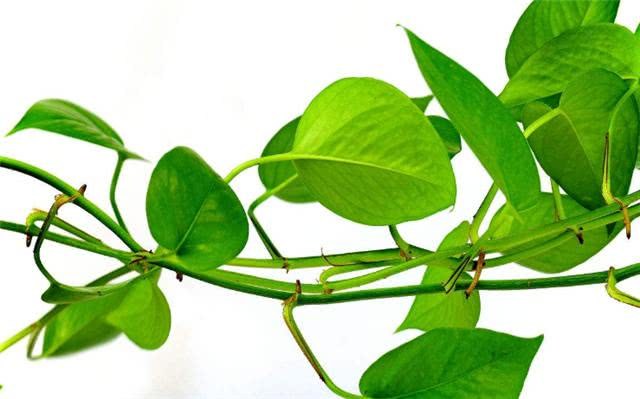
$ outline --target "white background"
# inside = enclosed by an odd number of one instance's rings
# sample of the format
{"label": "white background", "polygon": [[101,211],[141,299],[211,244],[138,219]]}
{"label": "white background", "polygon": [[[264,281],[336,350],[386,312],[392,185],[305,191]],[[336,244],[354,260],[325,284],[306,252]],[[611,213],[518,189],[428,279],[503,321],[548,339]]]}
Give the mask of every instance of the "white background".
{"label": "white background", "polygon": [[[0,131],[8,131],[32,102],[49,97],[67,98],[97,112],[118,130],[129,147],[152,162],[127,162],[119,192],[121,207],[135,236],[151,249],[154,245],[146,228],[143,196],[154,161],[175,145],[193,146],[223,175],[237,163],[258,156],[266,142],[281,125],[302,112],[313,96],[332,81],[348,76],[372,76],[386,80],[413,96],[428,94],[398,23],[403,24],[468,68],[497,93],[505,83],[504,52],[511,29],[529,1],[326,1],[320,2],[280,1],[47,1],[2,2],[0,10]],[[167,272],[161,283],[172,306],[173,328],[168,344],[156,352],[143,352],[123,338],[91,352],[61,359],[30,362],[25,359],[22,343],[0,356],[0,398],[27,398],[45,394],[69,398],[321,398],[330,397],[291,339],[280,317],[280,303],[221,289],[188,279],[180,284]],[[545,341],[533,364],[522,398],[597,397],[632,397],[637,390],[637,360],[640,356],[640,312],[609,299],[602,286],[529,292],[483,292],[480,326],[527,337],[545,333]],[[412,301],[408,298],[361,303],[299,309],[299,322],[323,364],[337,382],[354,391],[362,371],[381,354],[416,335],[415,331],[393,334]],[[293,256],[387,247],[393,245],[385,229],[350,224],[317,205],[292,205],[273,200],[258,212],[285,255]],[[115,159],[111,151],[55,135],[26,132],[0,141],[0,153],[43,166],[75,185],[88,184],[87,196],[108,208],[108,182]],[[46,284],[36,269],[20,235],[0,231],[0,337],[9,336],[49,309],[38,299]],[[491,182],[467,148],[454,161],[459,188],[456,210],[402,226],[401,231],[414,243],[433,248],[447,231],[473,213]],[[0,173],[0,219],[22,222],[32,207],[48,208],[55,192],[7,170]],[[115,266],[111,260],[48,244],[46,260],[67,281],[81,283]],[[630,243],[620,235],[609,248],[575,271],[604,270],[610,265],[625,265],[637,260],[638,232]],[[233,183],[246,205],[262,191],[255,171],[246,172]],[[62,216],[84,225],[116,245],[110,235],[75,208],[64,208]],[[640,15],[640,2],[622,1],[618,21],[634,28]],[[485,279],[536,275],[516,265],[483,273]],[[423,270],[415,270],[383,284],[417,284]],[[254,234],[244,253],[248,256],[267,256]],[[292,281],[301,274],[277,272],[270,275]],[[625,281],[624,288],[640,290],[640,284]],[[302,276],[313,281],[319,271]]]}

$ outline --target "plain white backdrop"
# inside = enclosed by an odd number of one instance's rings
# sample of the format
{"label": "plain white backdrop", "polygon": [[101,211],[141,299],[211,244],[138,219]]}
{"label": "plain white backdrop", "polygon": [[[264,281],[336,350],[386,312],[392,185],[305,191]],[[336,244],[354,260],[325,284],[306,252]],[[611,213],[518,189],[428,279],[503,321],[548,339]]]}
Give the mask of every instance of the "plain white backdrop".
{"label": "plain white backdrop", "polygon": [[[386,80],[413,96],[428,94],[402,31],[394,26],[400,22],[462,64],[498,93],[505,83],[504,52],[511,29],[529,0],[507,1],[247,1],[143,0],[139,1],[25,1],[0,3],[0,132],[8,131],[34,101],[55,96],[79,103],[106,119],[123,137],[128,147],[151,161],[126,163],[119,191],[120,206],[135,236],[151,249],[154,245],[145,222],[144,197],[153,162],[175,145],[193,146],[222,176],[240,162],[257,156],[276,129],[303,111],[314,95],[333,81],[346,76],[370,76]],[[0,398],[29,398],[47,395],[70,398],[331,398],[295,345],[281,319],[280,303],[229,291],[188,279],[180,284],[167,272],[161,282],[172,308],[173,328],[167,344],[155,352],[144,352],[123,338],[87,353],[54,360],[26,361],[22,343],[0,356]],[[483,292],[480,326],[527,337],[546,334],[523,391],[523,398],[598,397],[632,397],[637,390],[637,360],[640,356],[640,312],[608,298],[602,285],[532,292]],[[360,374],[384,352],[417,335],[416,331],[393,334],[412,301],[405,298],[302,309],[297,312],[301,327],[329,373],[344,387],[355,391]],[[287,257],[378,248],[393,245],[385,229],[351,224],[317,205],[290,205],[273,199],[258,211],[260,218]],[[87,196],[108,209],[108,182],[116,157],[111,151],[59,136],[31,131],[0,140],[0,153],[44,167],[75,185],[88,184]],[[0,337],[9,336],[49,309],[38,298],[47,285],[36,269],[20,234],[0,232]],[[433,248],[448,230],[472,215],[491,182],[467,147],[453,160],[459,188],[455,209],[400,228],[411,242]],[[22,222],[32,207],[48,208],[55,193],[43,185],[7,171],[0,171],[0,219]],[[49,244],[46,248],[46,260],[65,281],[81,283],[115,266],[110,260]],[[638,261],[638,231],[630,242],[620,235],[609,248],[575,271],[586,272]],[[243,174],[232,184],[246,205],[262,191],[255,170]],[[112,236],[77,209],[68,206],[61,215],[91,229],[116,246]],[[640,3],[622,0],[618,21],[634,29],[640,17]],[[537,275],[516,265],[485,272],[484,279]],[[418,283],[421,269],[385,282],[381,285]],[[275,272],[266,275],[293,281],[297,278],[315,279],[319,271],[303,274]],[[253,232],[245,256],[267,256]],[[623,287],[640,290],[640,283],[629,281]]]}

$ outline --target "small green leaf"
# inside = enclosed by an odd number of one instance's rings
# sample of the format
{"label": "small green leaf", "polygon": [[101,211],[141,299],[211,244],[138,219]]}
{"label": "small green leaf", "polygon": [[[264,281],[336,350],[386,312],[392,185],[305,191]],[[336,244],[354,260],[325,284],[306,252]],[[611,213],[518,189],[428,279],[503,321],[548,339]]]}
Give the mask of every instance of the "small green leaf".
{"label": "small green leaf", "polygon": [[[605,135],[609,133],[610,143],[611,187],[614,195],[623,196],[627,194],[637,158],[639,121],[638,108],[635,98],[627,94],[630,89],[627,83],[612,72],[597,69],[583,74],[572,81],[561,96],[558,108],[559,115],[533,132],[529,138],[529,143],[542,167],[568,194],[586,208],[594,209],[606,204],[602,194]],[[550,111],[549,107],[540,103],[533,103],[526,106],[523,113],[524,125],[529,125],[539,117]]]}
{"label": "small green leaf", "polygon": [[[480,315],[480,299],[478,291],[474,290],[471,296],[467,299],[464,291],[457,291],[449,294],[443,293],[417,295],[405,319],[398,328],[397,331],[413,328],[425,331],[443,327],[457,327],[468,328],[475,327]],[[465,220],[450,232],[443,240],[437,250],[442,250],[463,245],[468,242],[470,224]],[[426,271],[421,284],[425,285],[434,284],[443,284],[451,275],[452,271],[433,262],[429,264]],[[461,280],[471,280],[467,274],[462,274]]]}
{"label": "small green leaf", "polygon": [[433,99],[433,98],[432,94],[428,96],[423,97],[411,98],[411,99],[416,106],[424,113],[429,105]]}
{"label": "small green leaf", "polygon": [[[272,189],[278,186],[297,173],[292,161],[281,162],[264,164],[259,165],[258,169],[260,178],[266,189]],[[262,156],[265,156],[290,152],[293,146],[300,117],[297,117],[288,123],[278,131],[268,143],[263,151]],[[298,177],[275,195],[286,201],[297,203],[311,202],[316,201]]]}
{"label": "small green leaf", "polygon": [[[559,273],[570,269],[584,262],[603,249],[620,230],[620,228],[614,229],[615,233],[610,236],[606,225],[598,228],[584,232],[584,243],[580,244],[576,237],[552,249],[529,258],[518,260],[517,263],[526,267],[545,273]],[[552,194],[544,193],[535,208],[517,214],[521,218],[517,219],[512,209],[507,205],[503,206],[495,215],[491,222],[490,230],[494,230],[493,238],[498,238],[526,232],[528,230],[555,222],[555,208]],[[567,217],[573,217],[589,212],[568,196],[562,195],[562,201]],[[524,245],[512,248],[503,252],[506,255],[521,251],[539,245],[549,238],[533,241]]]}
{"label": "small green leaf", "polygon": [[127,150],[118,134],[103,120],[89,111],[68,101],[59,99],[44,99],[32,105],[19,122],[7,135],[12,135],[23,130],[33,128],[56,133],[112,149],[128,158],[135,159],[143,159],[139,156]]}
{"label": "small green leaf", "polygon": [[133,283],[111,295],[68,305],[49,322],[45,328],[42,357],[58,356],[72,353],[91,348],[115,338],[120,332],[124,332],[134,343],[145,349],[156,349],[166,341],[170,328],[170,310],[164,296],[158,287],[156,276],[148,276]]}
{"label": "small green leaf", "polygon": [[405,398],[508,399],[518,398],[531,363],[544,337],[527,339],[483,329],[465,329],[443,328],[430,331],[407,343],[385,354],[368,368],[360,380],[360,392],[368,398]]}
{"label": "small green leaf", "polygon": [[620,0],[534,0],[527,8],[518,21],[511,35],[506,53],[506,64],[508,75],[513,76],[528,58],[547,42],[562,33],[571,29],[602,22],[613,22],[616,16]]}
{"label": "small green leaf", "polygon": [[163,156],[155,167],[149,184],[146,201],[147,218],[151,234],[161,247],[170,251],[183,262],[185,266],[197,271],[201,271],[217,267],[235,257],[245,246],[248,236],[248,221],[241,203],[230,187],[194,151],[184,147],[177,147]]}
{"label": "small green leaf", "polygon": [[128,283],[120,283],[122,284],[117,284],[102,286],[80,287],[70,287],[58,285],[50,285],[48,289],[41,295],[41,300],[47,303],[54,304],[66,304],[79,302],[113,294],[116,291],[123,288]]}
{"label": "small green leaf", "polygon": [[460,134],[449,120],[443,117],[434,115],[428,116],[429,120],[441,138],[447,150],[450,160],[461,151],[461,141]]}
{"label": "small green leaf", "polygon": [[321,92],[310,104],[300,120],[293,149],[290,153],[301,180],[317,200],[330,210],[352,221],[370,225],[389,225],[423,218],[452,205],[455,199],[455,179],[444,145],[430,122],[408,97],[390,84],[370,78],[347,78],[334,83]]}
{"label": "small green leaf", "polygon": [[475,76],[446,56],[423,41],[410,31],[406,30],[414,54],[420,70],[432,91],[453,124],[511,204],[518,210],[527,209],[536,203],[540,190],[538,173],[532,154],[513,116],[491,92]]}
{"label": "small green leaf", "polygon": [[611,71],[625,78],[640,76],[640,41],[626,28],[618,25],[601,23],[582,27],[568,31],[544,44],[537,52],[530,56],[508,83],[499,97],[507,107],[515,107],[562,92],[574,78],[588,71],[599,68]]}

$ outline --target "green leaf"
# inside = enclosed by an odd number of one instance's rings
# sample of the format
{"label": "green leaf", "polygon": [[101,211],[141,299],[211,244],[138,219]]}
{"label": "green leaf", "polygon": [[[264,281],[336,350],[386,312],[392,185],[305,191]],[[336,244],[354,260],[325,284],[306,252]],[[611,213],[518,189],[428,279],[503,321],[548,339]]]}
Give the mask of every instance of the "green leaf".
{"label": "green leaf", "polygon": [[[468,299],[463,291],[458,291],[448,294],[444,293],[425,294],[416,296],[410,310],[405,319],[398,328],[397,331],[413,328],[425,331],[443,327],[457,327],[468,328],[475,327],[480,315],[480,299],[478,291],[474,291]],[[450,232],[444,239],[437,250],[442,250],[467,244],[470,224],[465,220]],[[439,266],[435,262],[429,264],[422,281],[423,285],[444,283],[451,276],[452,270]],[[462,274],[461,280],[471,280],[467,274]]]}
{"label": "green leaf", "polygon": [[82,287],[72,287],[57,285],[50,285],[48,289],[41,295],[41,300],[47,303],[54,304],[66,304],[84,301],[113,294],[128,284],[128,282],[124,283],[100,286]]}
{"label": "green leaf", "polygon": [[613,72],[625,78],[640,76],[640,41],[626,28],[618,25],[601,23],[582,27],[568,31],[551,40],[542,46],[537,52],[530,56],[508,83],[500,95],[500,99],[509,107],[513,107],[524,104],[562,92],[575,77],[593,69],[602,68]]}
{"label": "green leaf", "polygon": [[91,348],[115,338],[120,332],[124,332],[134,343],[145,349],[156,349],[166,341],[170,328],[170,310],[163,294],[157,286],[157,281],[153,275],[135,282],[111,295],[68,305],[49,322],[45,329],[42,353],[43,357],[64,355]]}
{"label": "green leaf", "polygon": [[[258,168],[260,178],[266,189],[272,189],[278,186],[297,173],[292,161],[262,164]],[[262,156],[272,155],[286,153],[291,151],[295,138],[296,132],[300,117],[297,117],[288,123],[278,131],[268,143],[262,153]],[[298,177],[275,195],[286,201],[297,203],[311,202],[316,201]]]}
{"label": "green leaf", "polygon": [[428,96],[415,98],[411,98],[411,99],[416,106],[424,113],[426,110],[428,106],[433,99],[433,98],[432,94]]}
{"label": "green leaf", "polygon": [[[612,72],[601,70],[593,70],[578,77],[568,85],[561,97],[558,109],[561,114],[537,129],[529,136],[529,143],[542,167],[568,194],[586,208],[594,209],[606,204],[602,194],[604,148],[606,132],[610,134],[611,186],[614,196],[624,196],[628,191],[637,157],[639,120],[638,109],[635,98],[627,93],[630,89],[626,82]],[[548,106],[538,103],[533,103],[526,106],[523,115],[524,125],[529,125],[539,117],[550,111]]]}
{"label": "green leaf", "polygon": [[466,329],[444,328],[430,331],[407,343],[385,354],[368,368],[360,380],[360,391],[368,398],[405,398],[508,399],[518,398],[531,363],[544,337],[527,339],[483,329]]}
{"label": "green leaf", "polygon": [[455,199],[455,180],[445,147],[431,123],[406,95],[387,83],[369,78],[347,78],[333,83],[313,99],[300,120],[291,156],[301,179],[315,198],[326,207],[339,215],[356,222],[371,225],[386,225],[421,219],[452,205]]}
{"label": "green leaf", "polygon": [[[272,189],[278,186],[297,173],[292,161],[262,164],[258,168],[260,179],[267,190]],[[277,132],[268,143],[260,156],[264,156],[287,153],[292,150],[298,124],[301,117],[297,117],[288,123]],[[315,200],[298,177],[275,195],[286,201],[297,203],[314,202]],[[424,113],[433,96],[426,96],[424,97],[411,98],[414,104]],[[455,147],[455,137],[448,127],[441,124],[447,139],[452,143],[444,142],[448,149],[450,144]]]}
{"label": "green leaf", "polygon": [[[615,229],[615,233],[610,236],[606,225],[598,228],[584,232],[584,243],[580,244],[576,238],[565,242],[561,245],[532,257],[519,260],[517,263],[526,267],[545,273],[557,273],[565,271],[583,263],[604,248],[621,229]],[[495,230],[492,238],[499,238],[526,232],[528,230],[555,222],[555,208],[552,194],[545,192],[535,208],[519,213],[520,219],[516,218],[514,211],[507,205],[503,206],[495,215],[491,222],[490,230]],[[567,217],[573,217],[589,212],[568,196],[562,195],[562,201]],[[535,240],[523,245],[502,252],[506,255],[534,247],[550,238]]]}
{"label": "green leaf", "polygon": [[420,39],[410,31],[406,30],[415,57],[423,76],[452,123],[477,157],[510,203],[518,210],[527,209],[536,203],[540,189],[537,169],[529,148],[513,116],[491,92],[472,74],[449,58]]}
{"label": "green leaf", "polygon": [[103,120],[89,111],[68,101],[59,99],[44,99],[32,105],[19,122],[7,135],[12,135],[20,131],[33,128],[56,133],[112,149],[128,158],[135,159],[142,159],[140,156],[127,150],[118,134]]}
{"label": "green leaf", "polygon": [[450,160],[461,151],[461,139],[459,133],[450,121],[442,116],[431,115],[427,117],[441,138],[447,150]]}
{"label": "green leaf", "polygon": [[620,0],[535,0],[528,7],[518,21],[511,35],[506,53],[506,64],[508,75],[513,76],[528,58],[547,42],[562,33],[571,29],[602,22],[613,22],[616,16]]}
{"label": "green leaf", "polygon": [[165,154],[155,167],[149,184],[146,201],[147,218],[151,234],[161,247],[170,251],[189,268],[195,271],[202,271],[220,266],[237,255],[245,246],[248,236],[248,221],[241,203],[230,187],[193,150],[183,147],[177,147]]}

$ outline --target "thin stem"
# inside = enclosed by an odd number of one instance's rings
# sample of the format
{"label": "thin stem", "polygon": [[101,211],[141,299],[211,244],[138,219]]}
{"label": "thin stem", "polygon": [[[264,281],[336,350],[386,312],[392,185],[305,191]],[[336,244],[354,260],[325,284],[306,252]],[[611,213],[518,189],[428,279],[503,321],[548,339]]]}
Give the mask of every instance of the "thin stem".
{"label": "thin stem", "polygon": [[470,228],[469,233],[469,237],[472,244],[478,241],[479,237],[479,230],[482,223],[498,191],[498,187],[494,182],[491,186],[477,211],[474,216]]}
{"label": "thin stem", "polygon": [[555,180],[550,179],[552,189],[553,201],[554,199],[555,220],[557,221],[566,219],[566,215],[562,201],[562,196],[560,192],[559,186]]}
{"label": "thin stem", "polygon": [[324,369],[314,354],[301,332],[294,318],[293,311],[296,305],[299,292],[295,292],[283,305],[283,318],[294,339],[305,356],[324,384],[334,393],[340,397],[348,399],[362,399],[365,397],[345,391],[334,383]]}
{"label": "thin stem", "polygon": [[225,178],[225,182],[229,183],[238,175],[245,170],[258,165],[276,162],[290,161],[294,159],[299,158],[294,155],[290,153],[285,153],[281,154],[276,154],[263,157],[257,158],[244,162],[240,164],[230,171],[228,175]]}
{"label": "thin stem", "polygon": [[[76,193],[76,188],[57,177],[41,169],[29,164],[20,161],[5,157],[0,157],[0,168],[4,168],[28,175],[37,179],[49,185],[64,194],[70,196]],[[123,229],[119,224],[92,202],[83,196],[76,201],[75,204],[93,216],[116,235],[125,245],[135,252],[139,252],[143,250],[142,246],[135,241],[128,232]]]}
{"label": "thin stem", "polygon": [[523,133],[524,137],[528,139],[536,130],[562,113],[562,111],[559,107],[555,109],[551,110],[543,115],[537,119],[526,128]]}
{"label": "thin stem", "polygon": [[273,259],[278,259],[282,261],[284,260],[282,255],[268,235],[255,215],[255,211],[257,207],[273,196],[281,191],[297,178],[297,174],[295,174],[274,188],[267,190],[260,196],[248,207],[247,214],[263,244]]}
{"label": "thin stem", "polygon": [[408,260],[412,258],[411,245],[406,242],[401,235],[398,230],[396,225],[388,225],[389,231],[394,241],[398,247],[400,251],[402,257]]}
{"label": "thin stem", "polygon": [[[73,235],[82,240],[96,244],[102,244],[102,241],[92,235],[64,220],[56,216],[51,221],[52,226],[58,227],[64,231]],[[37,221],[43,221],[47,218],[48,212],[35,209],[27,218],[25,231],[29,230]]]}
{"label": "thin stem", "polygon": [[[124,262],[129,262],[135,254],[130,252],[118,250],[102,244],[93,243],[69,237],[48,231],[45,236],[47,240],[56,242],[60,244],[84,250],[90,252],[117,259]],[[40,232],[40,228],[33,226],[28,227],[23,224],[14,223],[0,220],[0,230],[4,230],[33,236],[37,236]]]}
{"label": "thin stem", "polygon": [[37,324],[33,323],[23,329],[5,341],[0,344],[0,354],[26,337],[37,329]]}
{"label": "thin stem", "polygon": [[115,217],[118,223],[122,229],[128,233],[128,230],[124,221],[121,215],[117,202],[116,196],[116,192],[117,186],[121,172],[124,162],[128,159],[127,156],[119,152],[118,153],[118,157],[116,165],[113,174],[110,186],[110,194],[109,192],[110,203]]}

